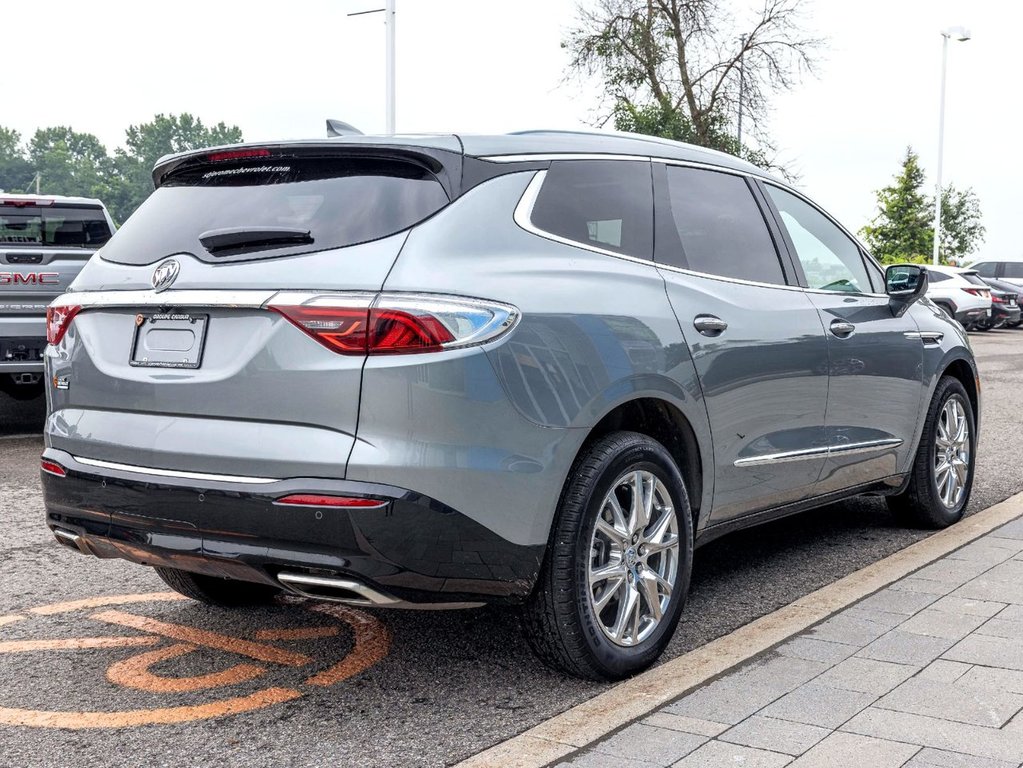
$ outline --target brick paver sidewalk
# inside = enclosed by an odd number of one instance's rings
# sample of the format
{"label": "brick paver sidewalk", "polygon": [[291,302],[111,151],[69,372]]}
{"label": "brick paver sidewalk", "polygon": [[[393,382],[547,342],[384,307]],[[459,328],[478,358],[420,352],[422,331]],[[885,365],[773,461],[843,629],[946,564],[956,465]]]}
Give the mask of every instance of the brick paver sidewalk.
{"label": "brick paver sidewalk", "polygon": [[1018,519],[933,563],[637,722],[564,759],[558,766],[588,767],[769,768],[1021,768],[1023,755],[1023,521]]}

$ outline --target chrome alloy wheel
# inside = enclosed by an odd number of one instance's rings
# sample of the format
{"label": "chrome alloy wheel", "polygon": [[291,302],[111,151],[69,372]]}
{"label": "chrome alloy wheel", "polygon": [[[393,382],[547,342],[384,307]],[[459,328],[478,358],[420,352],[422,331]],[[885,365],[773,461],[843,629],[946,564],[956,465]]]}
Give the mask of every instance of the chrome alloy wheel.
{"label": "chrome alloy wheel", "polygon": [[957,398],[953,397],[946,401],[940,413],[936,432],[934,454],[934,477],[939,496],[943,505],[951,509],[958,505],[965,491],[970,468],[970,429],[967,415],[962,403]]}
{"label": "chrome alloy wheel", "polygon": [[604,634],[616,645],[628,647],[643,642],[658,626],[670,603],[679,567],[679,525],[670,494],[662,481],[649,471],[630,471],[616,480],[602,502],[592,534],[588,570],[588,592],[590,605]]}

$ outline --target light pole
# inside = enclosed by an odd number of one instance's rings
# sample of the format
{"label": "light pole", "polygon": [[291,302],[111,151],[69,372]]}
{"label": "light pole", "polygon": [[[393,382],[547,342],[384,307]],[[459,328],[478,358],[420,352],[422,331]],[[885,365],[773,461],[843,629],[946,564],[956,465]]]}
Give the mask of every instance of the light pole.
{"label": "light pole", "polygon": [[396,0],[385,0],[385,7],[376,9],[346,14],[350,17],[382,12],[385,14],[385,32],[386,38],[385,69],[385,132],[390,135],[395,134],[395,112],[396,92],[395,83],[396,79],[395,54],[395,40]]}
{"label": "light pole", "polygon": [[939,258],[941,227],[942,177],[944,125],[947,59],[948,43],[950,38],[963,42],[972,38],[969,30],[961,26],[947,28],[941,31],[943,40],[942,47],[942,60],[938,144],[936,179],[933,255],[932,260],[934,265],[939,265]]}

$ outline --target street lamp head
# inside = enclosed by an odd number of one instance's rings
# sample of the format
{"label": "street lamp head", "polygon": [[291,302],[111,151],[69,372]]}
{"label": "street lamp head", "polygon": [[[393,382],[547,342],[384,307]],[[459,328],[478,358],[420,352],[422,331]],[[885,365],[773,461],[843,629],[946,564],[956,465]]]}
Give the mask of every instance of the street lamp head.
{"label": "street lamp head", "polygon": [[971,35],[970,30],[962,26],[956,26],[947,28],[941,31],[942,36],[953,39],[961,42],[971,40]]}

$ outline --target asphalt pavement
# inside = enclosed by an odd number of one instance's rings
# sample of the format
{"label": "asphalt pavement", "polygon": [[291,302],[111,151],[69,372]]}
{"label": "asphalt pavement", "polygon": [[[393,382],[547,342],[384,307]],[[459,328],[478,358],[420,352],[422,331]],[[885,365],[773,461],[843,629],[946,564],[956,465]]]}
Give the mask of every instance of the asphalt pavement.
{"label": "asphalt pavement", "polygon": [[[338,610],[325,614],[298,600],[267,609],[216,611],[187,601],[166,599],[166,587],[145,567],[84,557],[57,545],[45,526],[37,472],[42,440],[34,435],[43,421],[43,403],[14,404],[0,396],[0,585],[0,738],[0,766],[28,766],[228,764],[234,766],[436,766],[452,764],[593,696],[606,686],[566,678],[539,665],[531,655],[514,612],[491,609],[444,613]],[[879,498],[837,504],[718,540],[697,551],[690,604],[665,658],[692,650],[929,534],[897,527]],[[1023,489],[1018,467],[1023,435],[1019,404],[1023,381],[1023,330],[971,334],[982,373],[984,408],[972,513]]]}

